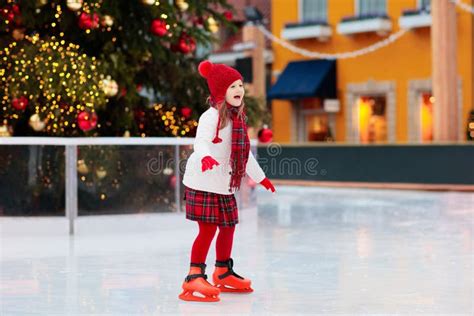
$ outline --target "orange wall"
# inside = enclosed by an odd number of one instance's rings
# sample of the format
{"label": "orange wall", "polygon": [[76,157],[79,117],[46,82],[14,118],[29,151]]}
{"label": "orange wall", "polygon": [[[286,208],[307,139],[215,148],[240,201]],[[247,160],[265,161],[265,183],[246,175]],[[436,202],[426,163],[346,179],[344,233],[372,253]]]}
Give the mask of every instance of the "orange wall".
{"label": "orange wall", "polygon": [[[371,79],[378,81],[395,81],[396,87],[396,140],[402,142],[408,140],[407,86],[409,80],[418,79],[428,79],[431,75],[431,61],[430,28],[424,28],[407,32],[403,37],[388,46],[366,55],[350,59],[338,60],[338,96],[341,102],[342,109],[346,108],[345,99],[345,90],[348,83],[360,83]],[[343,16],[354,15],[354,0],[329,0],[328,5],[328,22],[332,26],[333,36],[326,42],[320,43],[315,39],[294,41],[293,44],[312,51],[331,52],[344,52],[356,50],[370,45],[384,38],[370,33],[351,36],[338,35],[336,27]],[[465,126],[468,112],[473,102],[472,87],[473,67],[472,34],[472,22],[473,18],[469,13],[458,11],[458,55],[459,73],[463,82],[463,92],[464,116],[461,123]],[[285,23],[298,21],[298,0],[273,0],[272,5],[272,33],[279,36]],[[273,101],[273,114],[275,141],[286,142],[290,141],[291,125],[291,108],[289,102]],[[392,20],[393,32],[398,30],[398,19],[404,9],[416,8],[417,0],[388,0],[388,14]],[[307,58],[290,52],[286,49],[274,44],[274,59],[273,70],[280,71],[284,69],[287,63],[293,60],[301,60]],[[337,115],[336,141],[345,141],[345,128],[344,109]]]}
{"label": "orange wall", "polygon": [[[274,141],[279,142],[290,142],[291,130],[291,119],[292,111],[290,102],[279,100],[272,101],[272,117],[273,123]],[[296,21],[298,18],[298,0],[272,0],[272,20],[271,31],[279,37],[281,30],[286,23],[290,21]],[[273,44],[273,51],[274,55],[273,70],[282,71],[288,62],[292,60],[300,59],[300,56],[293,54],[289,51],[280,47],[280,46]]]}
{"label": "orange wall", "polygon": [[[474,20],[474,15],[457,9],[458,26],[458,30],[457,34],[458,38],[458,71],[462,81],[462,91],[463,111],[463,115],[460,119],[460,123],[463,128],[463,140],[466,136],[465,133],[469,111],[474,108],[474,96],[473,94],[474,84],[474,30],[473,26]],[[471,2],[471,6],[474,6],[474,0],[463,1],[467,3]]]}

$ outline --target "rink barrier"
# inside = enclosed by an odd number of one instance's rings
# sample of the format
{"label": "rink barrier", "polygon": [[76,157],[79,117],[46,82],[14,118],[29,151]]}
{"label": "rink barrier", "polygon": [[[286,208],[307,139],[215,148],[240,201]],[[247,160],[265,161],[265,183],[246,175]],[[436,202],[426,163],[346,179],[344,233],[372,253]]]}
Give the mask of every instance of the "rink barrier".
{"label": "rink barrier", "polygon": [[284,186],[294,186],[317,187],[349,188],[383,189],[394,190],[411,190],[434,191],[447,191],[470,192],[474,192],[474,185],[443,184],[427,184],[405,183],[390,183],[352,182],[321,181],[303,180],[288,180],[274,179],[272,184]]}
{"label": "rink barrier", "polygon": [[[65,146],[65,213],[68,220],[69,228],[69,234],[73,235],[75,231],[74,221],[78,216],[78,186],[77,163],[77,156],[78,146],[106,146],[111,145],[128,146],[126,145],[134,146],[141,145],[145,146],[162,145],[174,146],[175,152],[174,168],[176,177],[176,183],[181,183],[180,164],[180,157],[179,150],[180,146],[188,146],[194,144],[194,138],[186,137],[181,138],[169,137],[82,137],[75,138],[57,137],[0,137],[0,146],[5,145],[46,146]],[[181,186],[176,184],[174,196],[177,210],[181,212]],[[256,140],[251,140],[252,150],[255,150]],[[237,194],[237,199],[239,202],[239,197]]]}
{"label": "rink barrier", "polygon": [[445,189],[474,190],[474,144],[468,143],[424,144],[381,144],[361,145],[339,144],[273,144],[258,147],[258,160],[268,177],[286,184],[298,184],[340,186],[362,186],[378,188],[401,188],[441,190]]}

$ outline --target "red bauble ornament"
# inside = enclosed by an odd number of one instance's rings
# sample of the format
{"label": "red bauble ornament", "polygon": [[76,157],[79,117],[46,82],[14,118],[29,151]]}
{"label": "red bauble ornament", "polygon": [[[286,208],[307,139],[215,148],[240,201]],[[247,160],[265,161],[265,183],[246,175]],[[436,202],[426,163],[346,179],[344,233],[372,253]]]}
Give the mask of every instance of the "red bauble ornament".
{"label": "red bauble ornament", "polygon": [[186,54],[191,53],[189,52],[194,52],[196,48],[196,43],[194,39],[194,38],[183,32],[180,36],[177,46],[178,49],[181,53]]}
{"label": "red bauble ornament", "polygon": [[20,9],[18,5],[16,4],[15,4],[10,7],[2,8],[0,8],[0,14],[2,17],[10,22],[13,22],[15,19],[15,17],[19,17],[20,15]]}
{"label": "red bauble ornament", "polygon": [[166,23],[166,22],[160,19],[154,19],[151,24],[150,28],[150,32],[155,35],[160,36],[164,36],[167,34]]}
{"label": "red bauble ornament", "polygon": [[95,112],[91,113],[85,111],[81,111],[83,112],[80,112],[77,119],[79,128],[83,131],[86,132],[91,130],[95,128],[97,124],[98,118],[96,113]]}
{"label": "red bauble ornament", "polygon": [[93,16],[92,23],[92,28],[97,28],[99,27],[100,19],[99,15],[98,14],[94,14]]}
{"label": "red bauble ornament", "polygon": [[181,110],[181,115],[187,119],[191,116],[192,110],[191,108],[187,107],[182,107]]}
{"label": "red bauble ornament", "polygon": [[204,26],[204,21],[203,17],[195,17],[191,20],[192,22],[194,27],[201,28],[205,27]]}
{"label": "red bauble ornament", "polygon": [[225,20],[231,21],[233,17],[233,15],[231,11],[225,11],[223,14],[223,16],[227,19]]}
{"label": "red bauble ornament", "polygon": [[12,105],[15,109],[20,110],[25,110],[28,104],[28,100],[26,97],[22,96],[21,97],[13,99],[12,101]]}
{"label": "red bauble ornament", "polygon": [[264,126],[258,133],[258,138],[260,142],[265,143],[271,142],[273,137],[273,133],[271,129],[269,129],[265,124]]}
{"label": "red bauble ornament", "polygon": [[190,52],[190,48],[188,44],[184,39],[180,39],[178,43],[179,50],[184,54],[186,54]]}
{"label": "red bauble ornament", "polygon": [[127,87],[122,87],[120,93],[121,97],[127,96],[126,95],[128,91],[126,88]]}
{"label": "red bauble ornament", "polygon": [[177,180],[175,175],[173,175],[169,177],[169,184],[172,189],[175,189],[176,187]]}
{"label": "red bauble ornament", "polygon": [[98,27],[99,25],[99,18],[98,14],[94,13],[92,16],[84,12],[79,16],[78,25],[81,29],[93,29]]}
{"label": "red bauble ornament", "polygon": [[8,9],[0,9],[0,14],[2,17],[10,22],[13,22],[15,15],[12,10]]}
{"label": "red bauble ornament", "polygon": [[89,15],[85,13],[81,13],[78,19],[78,26],[82,29],[87,29],[90,24],[91,21]]}
{"label": "red bauble ornament", "polygon": [[11,11],[10,11],[6,14],[6,18],[9,22],[13,22],[15,17],[14,13]]}
{"label": "red bauble ornament", "polygon": [[20,13],[20,9],[18,5],[16,4],[15,3],[12,7],[12,11],[14,14],[15,15],[19,15]]}
{"label": "red bauble ornament", "polygon": [[196,43],[194,39],[190,37],[189,40],[189,47],[192,53],[193,52],[196,50]]}
{"label": "red bauble ornament", "polygon": [[134,114],[135,120],[136,120],[140,122],[143,122],[145,118],[146,113],[145,112],[144,110],[140,109],[136,109],[134,110]]}

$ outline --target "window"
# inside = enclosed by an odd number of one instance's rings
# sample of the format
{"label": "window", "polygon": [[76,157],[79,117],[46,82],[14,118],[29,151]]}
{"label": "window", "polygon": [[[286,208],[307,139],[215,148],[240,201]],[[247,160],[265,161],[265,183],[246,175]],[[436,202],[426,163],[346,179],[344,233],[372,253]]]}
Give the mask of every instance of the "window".
{"label": "window", "polygon": [[304,123],[305,129],[305,141],[331,141],[333,136],[329,125],[329,114],[309,114],[305,115],[305,119]]}
{"label": "window", "polygon": [[297,141],[310,142],[318,141],[325,142],[334,141],[333,134],[335,119],[333,115],[324,111],[323,104],[324,99],[316,98],[308,98],[300,101],[297,105]]}
{"label": "window", "polygon": [[419,9],[430,11],[431,4],[431,0],[418,0],[418,5]]}
{"label": "window", "polygon": [[387,141],[387,130],[386,107],[386,98],[382,96],[361,96],[357,101],[358,112],[359,116],[359,135],[361,143],[374,143]]}
{"label": "window", "polygon": [[433,141],[433,108],[434,98],[430,92],[420,94],[420,128],[421,138],[422,142],[429,142]]}
{"label": "window", "polygon": [[360,16],[377,15],[377,16],[381,15],[385,15],[387,12],[387,5],[386,0],[358,0],[357,3],[357,14]]}
{"label": "window", "polygon": [[300,12],[301,22],[327,22],[327,0],[300,0]]}

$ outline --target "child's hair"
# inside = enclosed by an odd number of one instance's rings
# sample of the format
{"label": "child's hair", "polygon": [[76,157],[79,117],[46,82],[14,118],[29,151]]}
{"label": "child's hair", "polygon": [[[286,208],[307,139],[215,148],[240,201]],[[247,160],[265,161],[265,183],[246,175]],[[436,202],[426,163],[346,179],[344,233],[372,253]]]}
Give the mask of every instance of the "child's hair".
{"label": "child's hair", "polygon": [[[220,124],[219,129],[221,129],[225,128],[230,120],[230,116],[228,112],[229,112],[226,105],[226,101],[225,100],[213,105],[209,96],[206,101],[209,105],[214,107],[218,110],[220,119]],[[243,112],[245,105],[244,101],[242,99],[242,103],[239,107],[238,114],[238,116],[241,117],[243,116]]]}

